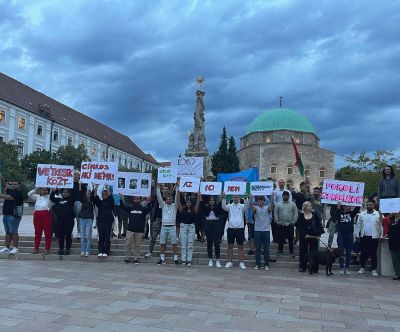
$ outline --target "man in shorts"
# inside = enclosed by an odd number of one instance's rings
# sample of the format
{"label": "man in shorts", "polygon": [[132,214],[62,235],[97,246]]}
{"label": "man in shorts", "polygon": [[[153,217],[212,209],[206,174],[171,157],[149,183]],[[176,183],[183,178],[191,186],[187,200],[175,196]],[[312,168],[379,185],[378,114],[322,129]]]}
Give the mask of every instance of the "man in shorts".
{"label": "man in shorts", "polygon": [[233,254],[233,248],[235,239],[238,247],[240,261],[239,266],[242,269],[246,269],[244,262],[244,258],[243,245],[245,237],[244,232],[245,221],[244,220],[244,215],[248,204],[246,200],[244,204],[240,203],[240,195],[233,195],[233,203],[229,204],[226,203],[225,192],[222,195],[222,209],[228,212],[228,226],[227,230],[228,248],[227,252],[228,260],[225,266],[227,268],[232,268],[233,266],[232,260]]}
{"label": "man in shorts", "polygon": [[[18,240],[19,242],[18,230],[20,222],[22,216],[23,198],[20,188],[20,181],[11,181],[7,183],[4,194],[0,194],[0,198],[4,199],[3,208],[3,222],[6,235],[5,240],[5,247],[0,250],[0,253],[14,254],[18,253]],[[13,243],[13,248],[10,250],[11,240]]]}

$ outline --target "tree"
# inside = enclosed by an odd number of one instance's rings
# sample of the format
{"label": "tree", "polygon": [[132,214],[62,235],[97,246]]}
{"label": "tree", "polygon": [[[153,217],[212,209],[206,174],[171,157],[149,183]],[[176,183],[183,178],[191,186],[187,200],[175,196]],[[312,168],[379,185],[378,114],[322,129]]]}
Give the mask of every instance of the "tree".
{"label": "tree", "polygon": [[228,150],[227,155],[228,165],[230,169],[229,172],[234,173],[232,172],[237,172],[240,170],[239,163],[239,159],[237,153],[235,140],[233,136],[232,135],[229,139],[228,146]]}
{"label": "tree", "polygon": [[66,145],[68,146],[61,146],[56,153],[55,158],[54,158],[58,164],[63,165],[73,165],[75,168],[80,170],[82,161],[86,161],[88,160],[88,156],[84,146],[82,145],[81,145],[77,148],[74,147],[70,145]]}
{"label": "tree", "polygon": [[228,157],[228,141],[225,127],[223,127],[223,130],[221,136],[220,135],[221,140],[220,142],[218,151],[213,154],[212,159],[212,165],[211,169],[214,174],[223,173],[229,172]]}
{"label": "tree", "polygon": [[0,159],[1,169],[0,173],[3,185],[3,181],[14,180],[24,180],[24,178],[20,171],[20,163],[19,163],[17,147],[15,145],[2,142],[0,142]]}
{"label": "tree", "polygon": [[49,164],[58,163],[49,151],[43,150],[41,151],[36,151],[28,155],[25,155],[21,160],[21,172],[25,174],[28,180],[35,181],[36,177],[37,167],[38,164]]}

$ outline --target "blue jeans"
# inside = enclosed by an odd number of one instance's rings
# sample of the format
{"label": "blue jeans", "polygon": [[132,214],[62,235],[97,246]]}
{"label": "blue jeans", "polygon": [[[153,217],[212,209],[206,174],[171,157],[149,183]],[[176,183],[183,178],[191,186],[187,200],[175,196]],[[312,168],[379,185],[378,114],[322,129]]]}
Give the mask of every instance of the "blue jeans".
{"label": "blue jeans", "polygon": [[263,245],[264,255],[264,262],[265,266],[269,266],[269,261],[270,257],[269,253],[270,239],[270,232],[268,231],[254,231],[254,235],[255,245],[256,248],[255,253],[256,265],[259,266],[261,265],[261,248]]}
{"label": "blue jeans", "polygon": [[181,260],[184,262],[190,262],[192,261],[192,257],[194,246],[193,244],[195,239],[195,225],[193,224],[187,224],[181,223],[180,227],[180,231],[181,253]]}
{"label": "blue jeans", "polygon": [[339,248],[345,250],[345,265],[342,257],[340,257],[340,268],[349,268],[350,263],[351,259],[351,252],[354,244],[354,240],[353,233],[343,233],[339,232],[337,236],[337,244]]}
{"label": "blue jeans", "polygon": [[86,219],[80,218],[80,225],[81,245],[81,253],[84,252],[90,253],[91,249],[92,235],[92,228],[93,220],[91,219]]}
{"label": "blue jeans", "polygon": [[20,217],[16,217],[13,215],[3,215],[3,222],[6,235],[7,234],[18,234],[18,230],[21,219]]}

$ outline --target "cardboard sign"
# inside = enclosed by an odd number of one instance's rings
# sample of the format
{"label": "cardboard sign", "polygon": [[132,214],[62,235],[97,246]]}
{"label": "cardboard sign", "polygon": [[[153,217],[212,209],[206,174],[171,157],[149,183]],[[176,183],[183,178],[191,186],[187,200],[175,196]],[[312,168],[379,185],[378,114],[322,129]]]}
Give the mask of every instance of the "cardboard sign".
{"label": "cardboard sign", "polygon": [[37,164],[36,183],[36,187],[61,188],[73,188],[73,179],[74,167],[72,166],[61,165],[47,164]]}
{"label": "cardboard sign", "polygon": [[181,177],[180,180],[179,187],[179,191],[184,192],[190,192],[194,193],[199,191],[200,183],[200,178],[196,177]]}
{"label": "cardboard sign", "polygon": [[200,193],[203,195],[209,195],[218,196],[221,194],[222,190],[222,182],[201,182],[200,187]]}
{"label": "cardboard sign", "polygon": [[258,195],[262,195],[267,196],[272,194],[274,186],[272,181],[259,181],[255,182],[251,182],[250,185],[250,190],[251,194],[255,196]]}
{"label": "cardboard sign", "polygon": [[118,172],[118,164],[115,162],[82,162],[81,167],[80,183],[106,184],[115,186],[116,181],[116,176]]}
{"label": "cardboard sign", "polygon": [[178,177],[185,176],[190,176],[202,178],[203,176],[203,157],[183,157],[179,158],[176,158],[171,161],[171,166],[177,170],[177,175]]}
{"label": "cardboard sign", "polygon": [[161,168],[158,168],[158,173],[157,182],[160,183],[176,183],[177,179],[177,173],[175,168],[171,167],[165,167]]}
{"label": "cardboard sign", "polygon": [[329,204],[335,204],[340,201],[344,206],[362,206],[363,202],[364,188],[365,184],[361,182],[354,182],[338,180],[325,179],[323,183],[323,188],[321,198],[321,202]]}
{"label": "cardboard sign", "polygon": [[117,184],[114,188],[114,193],[119,194],[119,193],[128,196],[134,196],[149,197],[151,194],[151,173],[119,172],[117,176]]}
{"label": "cardboard sign", "polygon": [[382,214],[383,213],[399,213],[400,211],[400,198],[391,198],[389,199],[380,199],[379,204],[379,208]]}
{"label": "cardboard sign", "polygon": [[242,195],[246,193],[246,187],[247,183],[246,182],[238,181],[228,181],[224,182],[224,193],[227,195]]}

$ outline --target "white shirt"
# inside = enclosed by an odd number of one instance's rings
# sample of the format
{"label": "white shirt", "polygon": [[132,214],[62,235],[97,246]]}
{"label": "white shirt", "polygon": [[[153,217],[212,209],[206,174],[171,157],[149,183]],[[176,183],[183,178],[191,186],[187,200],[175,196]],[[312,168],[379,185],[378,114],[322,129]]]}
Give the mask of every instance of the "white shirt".
{"label": "white shirt", "polygon": [[292,202],[292,195],[290,191],[286,189],[282,189],[282,190],[278,188],[279,189],[274,190],[274,194],[275,204],[279,203],[283,201],[282,195],[284,191],[290,192],[289,193],[289,202]]}
{"label": "white shirt", "polygon": [[235,203],[230,204],[226,204],[226,199],[222,200],[222,208],[226,211],[228,212],[228,228],[244,228],[244,215],[247,208],[247,204]]}
{"label": "white shirt", "polygon": [[366,213],[364,221],[364,236],[372,236],[372,220],[373,214]]}
{"label": "white shirt", "polygon": [[176,224],[176,219],[177,205],[174,203],[167,205],[162,198],[161,193],[159,188],[157,188],[156,192],[159,205],[162,210],[162,225],[167,226],[175,226]]}
{"label": "white shirt", "polygon": [[268,211],[269,206],[264,205],[263,208],[262,208],[258,206],[253,206],[256,210],[255,215],[254,213],[255,226],[254,230],[257,231],[270,231],[270,225],[271,219],[269,209]]}
{"label": "white shirt", "polygon": [[28,195],[31,199],[35,201],[35,211],[46,211],[50,210],[53,204],[50,200],[50,195],[43,196],[35,193],[35,190],[33,190],[29,192]]}

